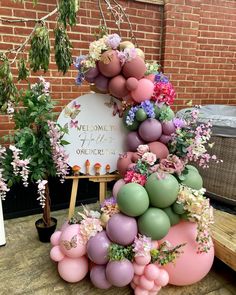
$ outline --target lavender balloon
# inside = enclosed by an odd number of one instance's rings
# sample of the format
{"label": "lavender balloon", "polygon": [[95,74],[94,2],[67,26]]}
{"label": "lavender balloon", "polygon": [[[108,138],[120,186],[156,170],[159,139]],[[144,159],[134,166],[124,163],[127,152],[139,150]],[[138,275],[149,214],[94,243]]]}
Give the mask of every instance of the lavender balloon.
{"label": "lavender balloon", "polygon": [[108,261],[109,260],[107,256],[108,249],[110,245],[111,241],[108,238],[105,231],[104,231],[97,233],[95,236],[90,238],[87,244],[87,254],[90,260],[97,264],[106,264]]}
{"label": "lavender balloon", "polygon": [[106,227],[106,232],[109,238],[114,242],[124,246],[129,245],[133,243],[134,239],[138,232],[138,229],[136,219],[132,217],[130,217],[120,213],[119,213],[112,215],[112,216],[109,220]]}
{"label": "lavender balloon", "polygon": [[108,289],[113,285],[107,280],[106,275],[106,267],[103,265],[96,265],[91,269],[90,273],[90,277],[91,281],[95,287],[99,288],[100,289]]}
{"label": "lavender balloon", "polygon": [[85,74],[85,80],[91,83],[93,83],[94,82],[96,77],[98,76],[99,72],[98,68],[96,67],[89,69]]}
{"label": "lavender balloon", "polygon": [[108,78],[107,78],[104,76],[100,74],[95,78],[95,85],[98,90],[102,92],[107,92],[108,90]]}
{"label": "lavender balloon", "polygon": [[133,132],[129,132],[126,139],[127,147],[129,151],[136,152],[137,149],[139,145],[141,145],[145,143],[139,135],[138,132],[134,131]]}
{"label": "lavender balloon", "polygon": [[129,260],[125,259],[124,260],[118,261],[111,261],[107,264],[106,271],[106,276],[108,281],[113,285],[117,287],[123,287],[129,284],[132,280],[134,276],[134,269],[132,264]]}
{"label": "lavender balloon", "polygon": [[171,140],[171,136],[169,135],[162,134],[159,140],[161,143],[166,144]]}
{"label": "lavender balloon", "polygon": [[171,121],[167,121],[162,123],[162,130],[165,135],[170,135],[175,132],[176,129],[174,124],[172,120]]}
{"label": "lavender balloon", "polygon": [[162,128],[161,124],[158,120],[150,118],[141,123],[138,131],[140,136],[143,140],[147,142],[151,142],[155,141],[159,139],[162,133]]}

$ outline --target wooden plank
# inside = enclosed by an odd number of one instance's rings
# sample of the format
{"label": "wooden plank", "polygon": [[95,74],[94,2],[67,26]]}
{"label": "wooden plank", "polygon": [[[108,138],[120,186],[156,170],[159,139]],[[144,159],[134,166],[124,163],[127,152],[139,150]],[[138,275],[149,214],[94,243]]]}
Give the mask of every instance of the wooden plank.
{"label": "wooden plank", "polygon": [[79,179],[77,178],[78,179],[73,179],[71,195],[69,208],[68,219],[69,220],[71,219],[74,214],[75,207],[76,201],[77,192],[78,188]]}
{"label": "wooden plank", "polygon": [[120,177],[120,175],[118,174],[106,174],[108,175],[104,174],[106,175],[86,175],[72,176],[68,176],[64,178],[67,179],[87,179],[85,178],[90,179],[98,179],[98,178],[102,179],[106,178],[104,179],[119,179]]}
{"label": "wooden plank", "polygon": [[215,223],[211,226],[213,239],[215,248],[215,256],[217,257],[229,266],[236,271],[236,215],[229,214],[225,212],[217,210],[214,210]]}

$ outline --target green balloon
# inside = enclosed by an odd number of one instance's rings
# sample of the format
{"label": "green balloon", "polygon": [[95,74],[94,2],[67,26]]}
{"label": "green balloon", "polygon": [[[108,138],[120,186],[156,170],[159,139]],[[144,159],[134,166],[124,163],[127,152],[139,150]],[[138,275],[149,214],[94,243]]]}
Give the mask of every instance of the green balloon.
{"label": "green balloon", "polygon": [[181,180],[181,183],[191,188],[196,190],[200,190],[203,186],[203,182],[202,178],[198,172],[197,172],[193,169],[188,169],[187,172],[187,174],[184,174],[184,178],[185,179]]}
{"label": "green balloon", "polygon": [[127,125],[126,120],[128,113],[130,109],[128,109],[124,112],[123,117],[123,123],[126,128],[130,131],[135,131],[137,130],[139,126],[139,122],[136,120],[135,119],[131,125]]}
{"label": "green balloon", "polygon": [[196,171],[198,173],[200,172],[198,170],[195,166],[191,165],[186,165],[185,167],[188,169]]}
{"label": "green balloon", "polygon": [[141,122],[147,119],[147,115],[145,111],[141,108],[137,110],[135,116],[136,120],[140,122]]}
{"label": "green balloon", "polygon": [[129,216],[135,217],[141,215],[146,211],[149,206],[149,200],[148,195],[144,187],[139,184],[135,183],[130,183],[123,185],[119,191],[117,197],[117,201],[120,211]]}
{"label": "green balloon", "polygon": [[185,211],[184,207],[182,203],[179,203],[175,202],[172,206],[172,208],[175,213],[180,215],[185,213]]}
{"label": "green balloon", "polygon": [[180,216],[173,211],[171,207],[169,207],[162,210],[168,215],[168,216],[170,220],[171,226],[172,226],[179,223],[180,219]]}
{"label": "green balloon", "polygon": [[186,212],[183,214],[181,214],[181,219],[188,221],[188,213]]}
{"label": "green balloon", "polygon": [[168,215],[162,210],[157,208],[150,207],[143,215],[139,217],[138,222],[138,227],[139,233],[152,238],[152,240],[159,240],[166,236],[169,230],[171,225],[170,222]]}
{"label": "green balloon", "polygon": [[161,208],[165,208],[168,207],[174,203],[177,198],[178,193],[179,189],[179,185],[178,182],[175,177],[170,174],[166,174],[164,179],[158,179],[157,175],[158,174],[154,173],[150,176],[149,176],[147,181],[145,185],[145,187],[148,193],[151,205],[155,207]]}
{"label": "green balloon", "polygon": [[160,115],[161,109],[156,105],[154,105],[154,108],[155,118],[158,119]]}

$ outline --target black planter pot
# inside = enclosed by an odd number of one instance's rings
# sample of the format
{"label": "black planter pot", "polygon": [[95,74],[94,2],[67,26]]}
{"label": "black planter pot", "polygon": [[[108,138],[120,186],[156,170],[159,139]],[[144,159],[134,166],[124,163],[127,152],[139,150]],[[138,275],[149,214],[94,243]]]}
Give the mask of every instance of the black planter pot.
{"label": "black planter pot", "polygon": [[36,227],[38,232],[39,239],[40,241],[45,243],[50,242],[50,238],[51,236],[54,232],[56,228],[57,224],[57,219],[56,219],[52,217],[51,220],[51,226],[49,227],[45,227],[42,218],[36,221],[35,224]]}

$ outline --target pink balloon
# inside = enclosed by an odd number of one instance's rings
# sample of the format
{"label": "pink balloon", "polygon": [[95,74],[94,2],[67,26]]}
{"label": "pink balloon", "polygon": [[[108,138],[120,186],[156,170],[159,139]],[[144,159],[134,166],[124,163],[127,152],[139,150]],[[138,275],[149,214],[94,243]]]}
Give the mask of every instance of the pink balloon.
{"label": "pink balloon", "polygon": [[66,257],[61,261],[58,264],[58,271],[60,276],[66,281],[72,283],[78,282],[82,280],[86,275],[88,271],[88,259],[84,256],[77,258],[70,258]]}
{"label": "pink balloon", "polygon": [[64,222],[61,228],[61,232],[62,231],[67,228],[70,224],[69,225],[68,220]]}
{"label": "pink balloon", "polygon": [[[155,283],[154,286],[150,292],[156,292],[154,294],[156,295],[158,291],[159,292],[161,290],[161,286],[157,286]],[[149,294],[150,294],[150,293],[149,292]]]}
{"label": "pink balloon", "polygon": [[152,247],[153,249],[157,249],[158,247],[158,241],[153,240],[152,243]]}
{"label": "pink balloon", "polygon": [[135,258],[135,262],[140,265],[145,265],[149,264],[151,260],[151,256],[149,255],[145,255],[147,256],[136,256]]}
{"label": "pink balloon", "polygon": [[169,155],[169,151],[167,147],[163,143],[156,141],[154,142],[152,142],[148,144],[149,148],[150,148],[150,152],[154,153],[155,155],[156,153],[157,158],[161,159],[165,159]]}
{"label": "pink balloon", "polygon": [[163,269],[160,269],[160,272],[158,277],[155,281],[155,283],[157,286],[161,286],[163,287],[167,285],[169,281],[169,276],[167,271]]}
{"label": "pink balloon", "polygon": [[116,50],[107,50],[102,54],[99,63],[98,61],[98,66],[101,73],[105,76],[110,78],[111,77],[117,76],[121,71],[121,65],[120,60],[117,54]]}
{"label": "pink balloon", "polygon": [[154,84],[155,78],[155,74],[150,74],[146,76],[145,77],[145,78],[153,82]]}
{"label": "pink balloon", "polygon": [[[134,284],[139,285],[140,277],[139,275],[135,274],[132,281]],[[135,273],[135,268],[134,271]]]}
{"label": "pink balloon", "polygon": [[149,295],[149,291],[142,288],[138,286],[137,286],[134,291],[134,294],[137,295]]}
{"label": "pink balloon", "polygon": [[135,152],[136,152],[137,149],[139,145],[141,145],[145,143],[139,135],[137,131],[131,131],[133,132],[129,132],[126,138],[127,149],[130,151]]}
{"label": "pink balloon", "polygon": [[136,78],[132,77],[131,77],[129,78],[128,78],[126,82],[126,86],[129,91],[131,91],[135,90],[138,86],[138,80]]}
{"label": "pink balloon", "polygon": [[107,268],[103,265],[96,265],[91,269],[90,273],[90,277],[91,281],[95,287],[99,288],[100,289],[108,289],[112,286],[111,283],[109,283],[106,277],[105,271],[106,269]]}
{"label": "pink balloon", "polygon": [[69,257],[74,258],[80,257],[86,254],[86,246],[80,242],[81,238],[79,232],[79,228],[80,230],[79,224],[73,224],[69,226],[62,232],[60,239],[60,246],[61,250],[65,255]]}
{"label": "pink balloon", "polygon": [[62,260],[65,256],[61,251],[60,247],[61,246],[57,245],[53,247],[50,252],[50,258],[54,261],[58,262]]}
{"label": "pink balloon", "polygon": [[146,71],[146,66],[144,60],[140,57],[138,56],[134,58],[125,62],[125,63],[122,70],[124,76],[127,78],[133,77],[139,80],[140,79],[143,77]]}
{"label": "pink balloon", "polygon": [[136,287],[136,285],[132,282],[131,281],[130,285],[132,289],[135,289]]}
{"label": "pink balloon", "polygon": [[85,80],[89,82],[89,83],[93,83],[94,82],[96,77],[98,76],[99,72],[98,68],[96,67],[92,68],[90,68],[85,74]]}
{"label": "pink balloon", "polygon": [[133,153],[132,152],[128,152],[126,153],[119,158],[117,162],[117,169],[122,177],[124,176],[127,170],[129,164],[133,163],[132,162],[131,158],[132,158]]}
{"label": "pink balloon", "polygon": [[142,275],[144,273],[145,265],[138,264],[135,262],[133,262],[134,272],[136,275]]}
{"label": "pink balloon", "polygon": [[62,231],[57,231],[53,233],[50,239],[51,244],[54,246],[58,245],[59,243],[60,238]]}
{"label": "pink balloon", "polygon": [[154,84],[149,80],[145,78],[142,79],[138,81],[138,85],[136,89],[132,91],[131,92],[131,96],[135,102],[140,103],[145,100],[150,99],[153,93],[154,88]]}
{"label": "pink balloon", "polygon": [[168,272],[169,276],[169,283],[174,285],[181,286],[193,284],[199,281],[205,277],[210,270],[213,263],[214,257],[214,250],[213,245],[209,252],[205,253],[197,254],[197,248],[198,246],[195,240],[197,233],[197,226],[195,223],[187,222],[182,221],[178,224],[171,227],[165,239],[169,241],[174,247],[179,244],[183,243],[187,243],[183,248],[183,253],[176,260],[174,264],[170,263],[163,267]]}
{"label": "pink balloon", "polygon": [[131,160],[134,162],[138,161],[141,157],[139,153],[138,155],[138,152],[134,152]]}
{"label": "pink balloon", "polygon": [[140,287],[149,291],[154,287],[154,283],[153,279],[152,281],[147,279],[146,276],[143,275],[140,277],[139,284]]}
{"label": "pink balloon", "polygon": [[170,135],[175,132],[176,129],[174,124],[172,120],[170,121],[162,122],[162,130],[165,135]]}
{"label": "pink balloon", "polygon": [[144,274],[147,279],[152,281],[153,280],[157,279],[159,277],[160,273],[160,269],[154,264],[150,264],[146,266],[144,272]]}
{"label": "pink balloon", "polygon": [[108,88],[110,93],[114,96],[118,98],[121,98],[127,96],[129,92],[127,88],[126,87],[126,80],[122,75],[118,75],[114,77],[109,81],[109,83]]}
{"label": "pink balloon", "polygon": [[141,138],[142,139],[147,142],[151,142],[159,139],[162,133],[162,127],[161,123],[157,120],[152,118],[149,118],[142,122],[139,127],[138,132]]}
{"label": "pink balloon", "polygon": [[113,187],[112,191],[112,195],[116,198],[118,193],[120,189],[125,183],[124,179],[118,179],[120,180],[116,181]]}

